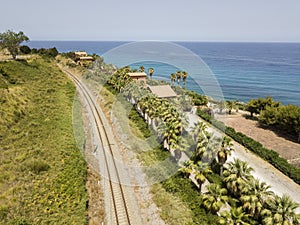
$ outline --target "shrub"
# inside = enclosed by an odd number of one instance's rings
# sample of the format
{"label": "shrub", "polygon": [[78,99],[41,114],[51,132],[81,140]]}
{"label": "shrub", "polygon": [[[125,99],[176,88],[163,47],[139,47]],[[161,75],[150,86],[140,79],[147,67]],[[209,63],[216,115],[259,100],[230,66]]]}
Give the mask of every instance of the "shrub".
{"label": "shrub", "polygon": [[0,220],[4,220],[6,217],[9,211],[9,210],[8,206],[4,205],[0,205]]}
{"label": "shrub", "polygon": [[24,54],[30,54],[31,53],[31,49],[27,46],[25,45],[20,47],[20,52]]}
{"label": "shrub", "polygon": [[50,167],[45,161],[41,160],[33,159],[29,159],[31,160],[26,161],[21,169],[24,170],[28,170],[36,174],[38,174],[44,171],[47,171]]}

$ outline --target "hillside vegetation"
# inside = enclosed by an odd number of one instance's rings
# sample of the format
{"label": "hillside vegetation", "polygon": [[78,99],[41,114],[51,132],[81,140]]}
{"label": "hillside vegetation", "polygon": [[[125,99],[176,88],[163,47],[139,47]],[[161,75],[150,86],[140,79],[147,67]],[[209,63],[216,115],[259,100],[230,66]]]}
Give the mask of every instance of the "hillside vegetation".
{"label": "hillside vegetation", "polygon": [[37,58],[27,61],[18,61],[0,62],[0,224],[87,224],[86,212],[87,196],[85,187],[86,179],[86,165],[83,157],[77,147],[73,136],[72,121],[72,108],[75,91],[74,85],[57,67],[50,59]]}

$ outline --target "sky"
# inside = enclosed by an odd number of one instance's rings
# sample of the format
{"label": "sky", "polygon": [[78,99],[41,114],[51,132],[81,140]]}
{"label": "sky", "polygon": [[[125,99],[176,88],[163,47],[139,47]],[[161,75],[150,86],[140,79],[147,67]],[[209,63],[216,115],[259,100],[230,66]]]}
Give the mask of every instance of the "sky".
{"label": "sky", "polygon": [[0,33],[9,29],[16,31],[22,30],[31,40],[78,40],[101,41],[105,40],[136,41],[151,40],[174,41],[213,41],[288,42],[300,42],[300,0],[294,0],[24,0],[0,0],[1,9],[0,20]]}

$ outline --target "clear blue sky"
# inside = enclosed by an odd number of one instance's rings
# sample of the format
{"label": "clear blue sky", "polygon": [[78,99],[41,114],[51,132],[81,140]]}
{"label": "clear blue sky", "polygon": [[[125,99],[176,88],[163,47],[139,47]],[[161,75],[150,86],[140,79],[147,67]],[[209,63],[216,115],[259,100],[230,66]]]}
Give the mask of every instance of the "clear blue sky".
{"label": "clear blue sky", "polygon": [[300,42],[300,0],[20,0],[1,0],[0,32],[10,29],[17,31],[22,30],[33,40],[152,40],[228,41],[277,41]]}

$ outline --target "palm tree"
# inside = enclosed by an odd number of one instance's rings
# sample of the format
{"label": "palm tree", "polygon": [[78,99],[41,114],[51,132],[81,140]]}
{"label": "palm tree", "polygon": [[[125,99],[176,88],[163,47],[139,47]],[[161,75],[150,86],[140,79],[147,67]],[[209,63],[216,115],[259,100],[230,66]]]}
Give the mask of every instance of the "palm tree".
{"label": "palm tree", "polygon": [[201,193],[202,186],[206,180],[207,179],[206,176],[211,173],[212,173],[212,171],[210,167],[209,168],[208,164],[202,163],[200,160],[197,164],[197,168],[195,172],[195,178],[199,186],[199,192]]}
{"label": "palm tree", "polygon": [[219,185],[217,184],[211,184],[207,186],[208,192],[206,193],[205,194],[202,199],[203,203],[202,203],[205,208],[209,211],[214,214],[216,214],[224,204],[228,201],[227,190]]}
{"label": "palm tree", "polygon": [[198,132],[196,147],[195,151],[193,155],[193,160],[196,162],[201,160],[207,148],[209,141],[208,143],[208,138],[206,137],[204,133],[200,132],[199,134]]}
{"label": "palm tree", "polygon": [[239,208],[233,207],[229,210],[231,211],[226,211],[221,213],[221,217],[218,222],[221,225],[250,225],[247,221],[249,215],[244,212],[243,211],[242,207],[237,207]]}
{"label": "palm tree", "polygon": [[288,196],[284,194],[282,197],[275,195],[274,199],[272,200],[268,203],[269,207],[268,208],[270,209],[264,209],[262,212],[263,218],[264,216],[263,223],[265,225],[274,225],[272,224],[279,225],[298,225],[300,224],[299,220],[300,218],[299,214],[297,215],[295,211],[300,205],[297,203],[292,201],[292,199]]}
{"label": "palm tree", "polygon": [[183,153],[188,147],[188,145],[186,139],[181,136],[176,136],[178,137],[174,139],[177,141],[177,147],[174,152],[175,156],[176,161],[177,160],[181,160],[180,159],[182,155],[182,151]]}
{"label": "palm tree", "polygon": [[171,83],[173,86],[176,79],[176,74],[174,73],[173,72],[170,76]]}
{"label": "palm tree", "polygon": [[210,163],[216,158],[217,154],[217,150],[218,150],[220,145],[220,141],[218,137],[214,136],[209,139],[209,140],[204,153],[202,157],[202,161],[209,163]]}
{"label": "palm tree", "polygon": [[222,178],[223,174],[223,171],[224,165],[226,162],[228,157],[234,149],[233,148],[233,144],[231,143],[231,139],[225,136],[223,139],[221,148],[218,150],[217,155],[218,160],[220,167],[220,175]]}
{"label": "palm tree", "polygon": [[206,132],[207,128],[207,125],[203,122],[196,122],[198,123],[194,123],[194,126],[191,131],[192,132],[192,136],[194,141],[197,141],[198,137],[199,134],[201,133],[205,135],[206,136],[208,136],[209,135],[207,131]]}
{"label": "palm tree", "polygon": [[149,68],[148,71],[150,77],[151,79],[154,72],[154,69],[153,68]]}
{"label": "palm tree", "polygon": [[144,66],[140,66],[139,68],[139,72],[144,72],[145,70]]}
{"label": "palm tree", "polygon": [[225,108],[226,110],[226,105],[225,101],[221,101],[217,103],[220,115],[222,113]]}
{"label": "palm tree", "polygon": [[229,114],[231,114],[232,110],[235,109],[236,109],[237,105],[237,101],[229,101],[227,100],[225,104],[226,104],[226,108],[227,108]]}
{"label": "palm tree", "polygon": [[242,193],[247,187],[247,182],[254,178],[251,174],[253,170],[253,168],[248,166],[248,163],[245,162],[238,159],[234,158],[234,161],[229,163],[227,168],[224,172],[224,181],[226,184],[229,191],[236,197],[240,197]]}
{"label": "palm tree", "polygon": [[183,84],[185,85],[186,84],[186,80],[188,76],[188,73],[185,71],[183,71],[182,74]]}
{"label": "palm tree", "polygon": [[177,82],[179,85],[182,77],[182,71],[177,71],[176,74]]}
{"label": "palm tree", "polygon": [[188,160],[186,161],[185,161],[181,164],[184,166],[180,168],[179,171],[183,173],[186,178],[189,178],[190,174],[192,174],[196,167],[192,160]]}
{"label": "palm tree", "polygon": [[255,218],[257,220],[260,215],[261,211],[265,206],[265,204],[269,198],[275,194],[273,192],[269,190],[271,186],[267,185],[265,182],[261,182],[257,179],[253,179],[248,183],[248,187],[246,192],[242,195],[240,199],[243,204],[243,208],[247,210],[249,214]]}

